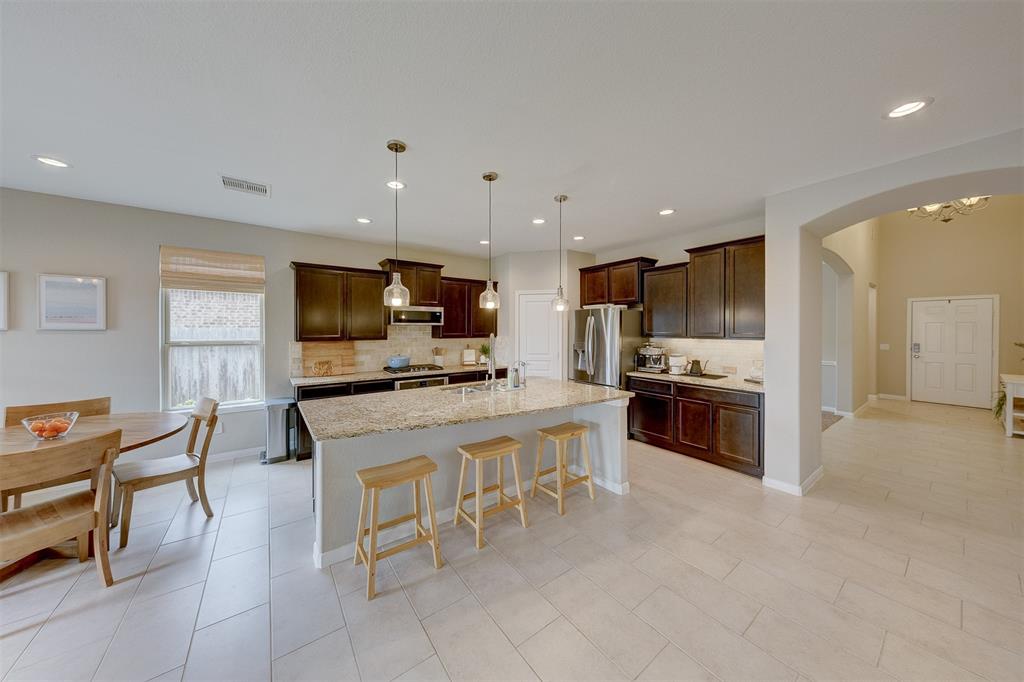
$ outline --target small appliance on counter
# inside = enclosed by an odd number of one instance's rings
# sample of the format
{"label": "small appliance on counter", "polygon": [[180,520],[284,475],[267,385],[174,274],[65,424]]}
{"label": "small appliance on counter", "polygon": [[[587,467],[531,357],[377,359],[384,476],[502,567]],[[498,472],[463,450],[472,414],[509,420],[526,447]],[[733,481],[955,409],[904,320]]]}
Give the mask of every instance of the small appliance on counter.
{"label": "small appliance on counter", "polygon": [[666,370],[664,348],[653,346],[649,341],[637,349],[635,361],[637,371],[656,373],[661,373]]}
{"label": "small appliance on counter", "polygon": [[681,375],[686,371],[688,360],[686,356],[680,355],[670,355],[668,358],[668,373],[674,375]]}
{"label": "small appliance on counter", "polygon": [[705,360],[702,367],[702,360],[693,359],[690,363],[688,370],[688,374],[692,376],[701,376],[705,374],[706,364],[707,364]]}

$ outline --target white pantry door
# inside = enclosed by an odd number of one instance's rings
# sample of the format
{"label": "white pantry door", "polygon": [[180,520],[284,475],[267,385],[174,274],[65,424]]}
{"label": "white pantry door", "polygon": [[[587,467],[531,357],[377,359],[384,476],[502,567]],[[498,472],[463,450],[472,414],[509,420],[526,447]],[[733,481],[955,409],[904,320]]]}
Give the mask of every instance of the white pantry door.
{"label": "white pantry door", "polygon": [[531,377],[561,378],[562,374],[561,347],[562,322],[559,315],[551,309],[551,302],[555,296],[554,292],[518,293],[517,306],[517,360],[525,361],[527,365],[527,380]]}
{"label": "white pantry door", "polygon": [[993,299],[989,298],[912,301],[911,375],[912,379],[911,400],[985,408],[990,408],[992,401],[993,321]]}

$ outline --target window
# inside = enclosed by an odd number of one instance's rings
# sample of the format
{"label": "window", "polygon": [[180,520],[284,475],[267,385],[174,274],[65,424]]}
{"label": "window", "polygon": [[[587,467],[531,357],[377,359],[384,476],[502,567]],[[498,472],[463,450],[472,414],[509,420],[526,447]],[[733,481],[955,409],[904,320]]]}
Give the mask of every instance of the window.
{"label": "window", "polygon": [[200,397],[212,397],[225,406],[262,402],[264,394],[263,346],[264,342],[263,261],[260,257],[161,246],[161,294],[163,313],[163,370],[162,383],[164,409],[188,409]]}

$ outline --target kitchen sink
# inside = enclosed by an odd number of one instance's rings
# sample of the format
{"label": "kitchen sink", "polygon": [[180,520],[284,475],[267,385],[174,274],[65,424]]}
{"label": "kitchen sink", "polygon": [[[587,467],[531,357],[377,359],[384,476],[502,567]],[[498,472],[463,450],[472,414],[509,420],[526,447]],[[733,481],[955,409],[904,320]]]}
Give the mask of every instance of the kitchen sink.
{"label": "kitchen sink", "polygon": [[729,375],[705,373],[700,375],[700,378],[707,379],[715,380],[725,378]]}
{"label": "kitchen sink", "polygon": [[517,388],[511,388],[508,384],[506,380],[498,380],[453,386],[441,389],[442,391],[451,392],[464,396],[477,393],[492,392],[504,392],[520,390],[523,387]]}

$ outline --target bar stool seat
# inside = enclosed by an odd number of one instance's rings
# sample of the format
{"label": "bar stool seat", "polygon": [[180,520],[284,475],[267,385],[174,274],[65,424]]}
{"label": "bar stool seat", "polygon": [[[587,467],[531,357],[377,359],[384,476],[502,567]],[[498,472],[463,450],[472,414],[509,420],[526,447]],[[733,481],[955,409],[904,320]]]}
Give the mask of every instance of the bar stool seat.
{"label": "bar stool seat", "polygon": [[[367,600],[375,597],[375,578],[377,561],[427,542],[432,544],[435,568],[440,569],[443,564],[440,552],[434,501],[430,475],[438,469],[437,464],[424,454],[404,460],[359,470],[355,474],[362,488],[354,561],[355,566],[363,561],[367,566]],[[380,491],[407,483],[413,484],[414,512],[379,523]],[[414,520],[414,538],[385,550],[378,551],[377,538],[379,531],[410,521]],[[421,480],[425,490],[430,528],[429,532],[422,526]],[[363,548],[363,539],[369,535],[369,550]],[[365,525],[368,511],[370,516],[369,527]]]}
{"label": "bar stool seat", "polygon": [[[538,443],[533,481],[531,489],[531,498],[535,497],[538,489],[557,499],[558,514],[564,515],[564,491],[573,486],[586,483],[591,501],[595,498],[588,441],[589,427],[575,422],[566,422],[561,424],[538,429]],[[567,448],[569,441],[578,438],[586,475],[571,478],[567,472]],[[541,468],[545,445],[549,439],[555,443],[555,466],[545,469]],[[552,473],[556,474],[554,490],[538,481],[541,477]]]}
{"label": "bar stool seat", "polygon": [[[528,521],[525,500],[522,490],[518,455],[523,443],[509,436],[501,436],[488,440],[461,445],[456,449],[463,455],[461,463],[454,525],[458,526],[460,520],[464,520],[475,528],[476,534],[476,549],[483,549],[484,517],[512,508],[519,508],[522,526],[528,528]],[[509,497],[504,491],[504,459],[507,456],[511,458],[515,480],[516,498]],[[483,484],[483,463],[497,458],[497,483],[486,487]],[[467,466],[471,460],[475,462],[475,488],[473,492],[463,494]],[[484,509],[483,504],[483,496],[496,490],[499,495],[496,504]],[[470,516],[463,507],[463,502],[475,498],[475,516]]]}

